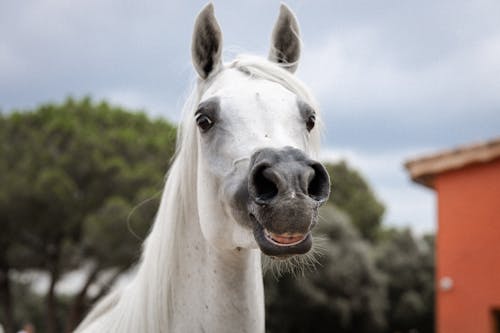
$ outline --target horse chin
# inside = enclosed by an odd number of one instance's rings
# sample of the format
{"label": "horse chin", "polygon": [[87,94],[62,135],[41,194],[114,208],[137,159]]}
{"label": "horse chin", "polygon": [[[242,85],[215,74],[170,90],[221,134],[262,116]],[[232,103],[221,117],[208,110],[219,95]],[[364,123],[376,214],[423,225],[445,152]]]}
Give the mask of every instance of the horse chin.
{"label": "horse chin", "polygon": [[277,259],[285,259],[294,255],[301,255],[306,253],[312,248],[312,237],[310,231],[305,234],[286,237],[282,236],[277,236],[265,228],[262,223],[258,221],[254,215],[250,213],[250,217],[253,223],[253,235],[260,249],[264,254]]}

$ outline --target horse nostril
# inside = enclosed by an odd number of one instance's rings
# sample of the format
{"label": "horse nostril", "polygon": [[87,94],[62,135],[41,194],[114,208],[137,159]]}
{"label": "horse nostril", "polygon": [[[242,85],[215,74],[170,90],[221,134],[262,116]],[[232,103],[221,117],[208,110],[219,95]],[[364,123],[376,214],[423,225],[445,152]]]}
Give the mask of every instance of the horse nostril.
{"label": "horse nostril", "polygon": [[309,196],[315,200],[322,202],[328,198],[330,191],[330,182],[328,174],[325,168],[319,163],[314,163],[309,166],[314,169],[314,174],[312,178],[309,182],[307,191]]}
{"label": "horse nostril", "polygon": [[278,188],[275,182],[274,176],[276,175],[270,171],[270,166],[266,164],[262,164],[264,165],[257,166],[252,174],[250,189],[255,201],[260,204],[264,204],[268,202],[274,198],[278,193]]}

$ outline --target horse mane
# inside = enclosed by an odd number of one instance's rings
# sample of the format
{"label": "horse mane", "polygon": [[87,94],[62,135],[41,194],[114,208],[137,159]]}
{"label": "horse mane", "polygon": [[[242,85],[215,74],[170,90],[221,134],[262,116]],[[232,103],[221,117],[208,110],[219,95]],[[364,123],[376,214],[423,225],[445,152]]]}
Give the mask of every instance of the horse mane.
{"label": "horse mane", "polygon": [[[102,300],[82,323],[78,329],[80,331],[92,326],[97,321],[97,331],[142,332],[163,332],[168,326],[169,318],[173,310],[170,306],[174,290],[170,289],[170,282],[174,269],[177,245],[180,240],[178,224],[197,213],[196,176],[198,145],[196,135],[196,127],[193,117],[203,94],[222,70],[232,68],[238,69],[256,79],[262,79],[277,82],[309,104],[319,113],[317,104],[304,84],[293,74],[279,65],[263,58],[247,55],[240,55],[234,61],[223,65],[221,69],[213,73],[205,80],[199,79],[184,105],[177,135],[176,151],[170,168],[166,176],[166,181],[159,208],[154,223],[144,244],[137,274],[131,282],[122,290],[113,292]],[[316,130],[311,133],[308,139],[309,145],[305,150],[314,158],[319,149],[320,131]]]}

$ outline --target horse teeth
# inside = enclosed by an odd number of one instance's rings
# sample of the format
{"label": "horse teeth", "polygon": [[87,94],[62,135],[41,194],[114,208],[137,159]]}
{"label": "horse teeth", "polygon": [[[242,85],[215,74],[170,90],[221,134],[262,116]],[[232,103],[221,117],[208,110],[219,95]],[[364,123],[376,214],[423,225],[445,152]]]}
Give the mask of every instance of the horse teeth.
{"label": "horse teeth", "polygon": [[285,233],[283,234],[276,234],[265,230],[265,234],[266,238],[276,244],[282,246],[288,246],[293,245],[299,243],[303,240],[305,239],[306,235],[298,233],[294,234]]}

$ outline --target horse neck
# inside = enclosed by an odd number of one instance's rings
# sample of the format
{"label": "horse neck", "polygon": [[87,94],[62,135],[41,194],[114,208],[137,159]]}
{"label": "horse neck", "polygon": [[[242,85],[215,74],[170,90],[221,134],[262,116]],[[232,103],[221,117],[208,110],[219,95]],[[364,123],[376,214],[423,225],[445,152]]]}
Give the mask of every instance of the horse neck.
{"label": "horse neck", "polygon": [[[173,332],[192,332],[196,331],[217,332],[264,332],[264,316],[263,287],[260,257],[260,253],[256,250],[241,249],[223,250],[214,247],[203,238],[197,215],[193,214],[179,225],[177,245],[170,285],[171,299],[169,326]],[[212,221],[217,224],[221,221]]]}

